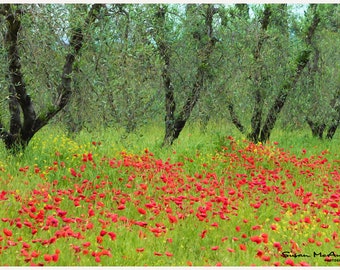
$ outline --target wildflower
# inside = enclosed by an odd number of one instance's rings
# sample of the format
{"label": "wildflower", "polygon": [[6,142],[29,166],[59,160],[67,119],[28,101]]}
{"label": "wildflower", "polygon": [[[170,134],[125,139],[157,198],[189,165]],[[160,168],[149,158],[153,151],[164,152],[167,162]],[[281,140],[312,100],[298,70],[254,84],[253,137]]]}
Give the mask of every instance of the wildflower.
{"label": "wildflower", "polygon": [[167,251],[166,250],[165,255],[168,257],[172,257],[173,255],[173,254]]}
{"label": "wildflower", "polygon": [[177,218],[175,216],[168,214],[168,218],[171,224],[172,223],[177,223]]}
{"label": "wildflower", "polygon": [[96,239],[98,244],[101,244],[103,242],[103,238],[101,236],[97,236],[97,238]]}
{"label": "wildflower", "polygon": [[127,207],[123,204],[120,204],[117,209],[119,210],[123,210]]}
{"label": "wildflower", "polygon": [[52,255],[52,259],[55,263],[56,262],[59,260],[59,254],[57,253]]}
{"label": "wildflower", "polygon": [[288,258],[285,262],[286,265],[294,266],[295,264],[293,260],[289,258],[289,260]]}
{"label": "wildflower", "polygon": [[258,249],[256,256],[258,257],[262,257],[264,255],[264,251],[260,249]]}
{"label": "wildflower", "polygon": [[143,215],[147,214],[146,213],[146,210],[142,208],[138,208],[138,212]]}
{"label": "wildflower", "polygon": [[104,230],[101,230],[100,232],[100,236],[104,236],[108,233]]}
{"label": "wildflower", "polygon": [[263,255],[261,258],[261,260],[266,261],[270,261],[270,256]]}
{"label": "wildflower", "polygon": [[52,256],[48,254],[44,254],[44,259],[47,263],[48,262],[52,261]]}
{"label": "wildflower", "polygon": [[261,229],[261,225],[254,225],[256,226],[252,226],[252,230],[260,230]]}
{"label": "wildflower", "polygon": [[256,243],[259,244],[263,241],[262,240],[261,237],[257,236],[254,236],[250,237],[250,239],[251,241]]}
{"label": "wildflower", "polygon": [[12,236],[12,231],[6,228],[3,229],[4,234],[8,237]]}
{"label": "wildflower", "polygon": [[111,239],[111,240],[115,240],[116,238],[116,234],[113,232],[108,232],[108,234]]}
{"label": "wildflower", "polygon": [[30,248],[30,245],[28,243],[24,242],[23,241],[22,246],[23,248],[28,249]]}
{"label": "wildflower", "polygon": [[315,241],[315,239],[313,238],[308,238],[308,242],[310,243],[314,243]]}
{"label": "wildflower", "polygon": [[74,168],[70,168],[70,172],[72,176],[77,177],[78,175]]}
{"label": "wildflower", "polygon": [[332,203],[329,205],[333,208],[338,209],[338,207],[339,207],[337,203]]}
{"label": "wildflower", "polygon": [[280,242],[274,242],[273,245],[276,249],[277,248],[278,251],[281,251],[282,250],[282,246],[281,246]]}
{"label": "wildflower", "polygon": [[205,238],[207,231],[208,230],[203,230],[200,236],[202,239]]}
{"label": "wildflower", "polygon": [[39,256],[39,253],[36,251],[32,251],[31,256],[31,257],[35,258]]}
{"label": "wildflower", "polygon": [[242,244],[239,244],[240,250],[244,251],[248,250],[247,249],[246,245]]}

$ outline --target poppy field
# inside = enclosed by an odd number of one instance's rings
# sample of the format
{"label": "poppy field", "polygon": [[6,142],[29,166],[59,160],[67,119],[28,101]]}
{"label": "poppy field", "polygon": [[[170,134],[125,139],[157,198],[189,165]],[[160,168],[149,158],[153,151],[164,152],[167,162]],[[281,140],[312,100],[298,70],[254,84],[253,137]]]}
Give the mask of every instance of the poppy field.
{"label": "poppy field", "polygon": [[91,140],[81,146],[68,138],[57,135],[56,138],[37,143],[41,149],[47,148],[51,151],[38,157],[26,158],[14,157],[0,162],[0,266],[212,266],[340,266],[340,159],[328,150],[322,150],[317,154],[310,154],[308,149],[300,149],[298,155],[280,147],[280,143],[275,142],[264,145],[236,139],[230,136],[225,138],[223,144],[208,151],[193,150],[188,155],[177,152],[175,148],[168,151],[166,157],[157,154],[148,148],[134,152],[122,149],[113,150],[105,141]]}

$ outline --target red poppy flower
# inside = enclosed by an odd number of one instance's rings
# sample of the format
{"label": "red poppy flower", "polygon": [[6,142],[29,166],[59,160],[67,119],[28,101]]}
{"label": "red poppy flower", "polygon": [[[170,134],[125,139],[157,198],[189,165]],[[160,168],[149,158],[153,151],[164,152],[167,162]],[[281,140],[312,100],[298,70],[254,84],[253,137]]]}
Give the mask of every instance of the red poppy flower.
{"label": "red poppy flower", "polygon": [[52,259],[55,263],[56,262],[59,260],[59,254],[54,254],[52,255]]}
{"label": "red poppy flower", "polygon": [[100,236],[104,236],[108,233],[104,230],[101,230],[100,232]]}
{"label": "red poppy flower", "polygon": [[250,239],[251,241],[256,243],[259,244],[262,242],[262,238],[258,236],[254,236],[250,237]]}
{"label": "red poppy flower", "polygon": [[39,253],[36,251],[32,251],[31,256],[31,257],[35,258],[39,256]]}
{"label": "red poppy flower", "polygon": [[165,255],[168,257],[172,257],[173,255],[173,254],[167,251],[166,250]]}
{"label": "red poppy flower", "polygon": [[240,250],[244,251],[248,250],[247,249],[246,245],[242,244],[239,244]]}
{"label": "red poppy flower", "polygon": [[143,215],[147,214],[146,213],[146,210],[142,208],[138,208],[138,212]]}
{"label": "red poppy flower", "polygon": [[116,238],[116,234],[113,232],[108,232],[108,234],[111,239],[111,240],[115,240]]}
{"label": "red poppy flower", "polygon": [[261,257],[264,255],[264,251],[259,249],[258,250],[256,256]]}
{"label": "red poppy flower", "polygon": [[171,223],[177,223],[177,218],[174,216],[170,214],[167,215],[170,222]]}
{"label": "red poppy flower", "polygon": [[72,176],[77,177],[78,174],[77,173],[75,170],[76,169],[70,168],[70,172]]}
{"label": "red poppy flower", "polygon": [[202,239],[205,238],[207,231],[208,230],[203,230],[200,236]]}
{"label": "red poppy flower", "polygon": [[332,203],[329,205],[333,208],[338,209],[338,207],[339,207],[337,203]]}
{"label": "red poppy flower", "polygon": [[274,242],[273,245],[276,249],[277,248],[278,251],[281,251],[282,250],[282,246],[281,246],[280,242]]}
{"label": "red poppy flower", "polygon": [[123,210],[127,207],[123,204],[120,204],[117,209],[119,210]]}
{"label": "red poppy flower", "polygon": [[8,237],[12,236],[12,231],[6,228],[3,229],[4,234]]}
{"label": "red poppy flower", "polygon": [[267,256],[265,255],[261,257],[261,260],[266,261],[270,261],[270,256]]}
{"label": "red poppy flower", "polygon": [[97,239],[97,243],[101,244],[103,242],[103,238],[101,236],[97,236],[96,241]]}
{"label": "red poppy flower", "polygon": [[44,254],[44,259],[47,263],[48,262],[52,261],[52,256],[48,254]]}
{"label": "red poppy flower", "polygon": [[289,258],[289,260],[288,258],[285,262],[286,265],[294,266],[295,264],[293,260]]}

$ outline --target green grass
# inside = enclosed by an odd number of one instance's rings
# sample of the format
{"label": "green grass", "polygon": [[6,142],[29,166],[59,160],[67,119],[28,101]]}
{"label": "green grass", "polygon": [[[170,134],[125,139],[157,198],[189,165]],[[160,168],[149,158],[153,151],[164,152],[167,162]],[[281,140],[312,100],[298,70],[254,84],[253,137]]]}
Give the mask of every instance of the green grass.
{"label": "green grass", "polygon": [[[170,147],[162,148],[163,131],[161,126],[151,125],[128,135],[123,130],[98,128],[90,133],[85,131],[68,138],[64,129],[57,126],[46,127],[37,134],[24,152],[14,156],[8,155],[2,145],[0,152],[0,265],[25,266],[40,264],[51,266],[113,266],[117,265],[128,266],[184,266],[189,265],[260,266],[302,264],[336,266],[339,261],[325,262],[325,258],[313,257],[314,252],[338,252],[340,245],[338,233],[340,220],[335,206],[339,204],[338,147],[339,135],[331,141],[322,141],[312,138],[307,131],[286,132],[276,129],[267,145],[249,143],[231,127],[211,123],[204,134],[194,125],[187,126],[177,141]],[[283,258],[283,250],[312,256]],[[109,237],[109,233],[114,233],[116,238]]]}

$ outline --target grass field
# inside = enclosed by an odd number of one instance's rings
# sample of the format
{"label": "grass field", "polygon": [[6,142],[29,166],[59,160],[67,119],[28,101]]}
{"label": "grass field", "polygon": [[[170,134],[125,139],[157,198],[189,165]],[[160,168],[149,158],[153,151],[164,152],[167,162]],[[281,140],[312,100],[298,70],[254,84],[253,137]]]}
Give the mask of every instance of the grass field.
{"label": "grass field", "polygon": [[29,266],[33,265],[60,266],[227,266],[340,266],[340,260],[340,176],[339,137],[330,142],[311,138],[309,133],[275,131],[270,142],[264,145],[247,142],[240,135],[225,127],[212,124],[204,134],[192,127],[186,128],[180,138],[171,148],[161,148],[163,133],[161,128],[151,127],[126,136],[122,131],[111,129],[82,132],[73,138],[67,137],[61,128],[49,126],[36,135],[25,152],[15,156],[9,156],[2,147],[0,153],[0,265],[5,266]]}

